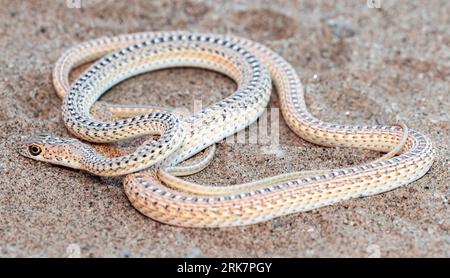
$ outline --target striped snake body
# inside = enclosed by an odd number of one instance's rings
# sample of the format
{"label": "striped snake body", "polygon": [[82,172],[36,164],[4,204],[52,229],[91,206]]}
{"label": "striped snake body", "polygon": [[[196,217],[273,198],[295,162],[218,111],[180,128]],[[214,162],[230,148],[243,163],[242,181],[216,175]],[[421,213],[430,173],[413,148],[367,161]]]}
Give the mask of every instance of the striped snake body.
{"label": "striped snake body", "polygon": [[[128,163],[122,162],[113,170],[103,157],[88,156],[99,168],[86,170],[94,172],[100,169],[109,175],[129,173],[124,180],[125,192],[134,207],[144,214],[158,221],[174,225],[189,227],[221,227],[253,224],[287,214],[309,210],[352,198],[372,195],[390,190],[409,183],[423,176],[430,168],[434,159],[434,154],[430,140],[419,132],[411,130],[405,135],[401,128],[392,126],[355,126],[332,124],[318,120],[307,111],[304,100],[303,87],[294,69],[279,55],[262,45],[239,37],[181,32],[157,32],[126,35],[90,41],[68,50],[58,61],[54,73],[54,84],[59,96],[65,96],[64,117],[66,125],[75,135],[90,141],[105,142],[152,133],[161,134],[158,143],[150,142],[150,149],[139,149],[126,157]],[[289,127],[299,136],[318,145],[362,148],[382,152],[388,152],[404,142],[398,156],[349,168],[285,174],[247,184],[225,187],[215,187],[185,182],[177,177],[168,169],[254,121],[263,111],[269,99],[271,86],[271,79],[277,90],[283,116]],[[92,105],[106,90],[118,82],[136,74],[171,66],[195,66],[215,70],[230,76],[238,85],[238,89],[232,96],[185,119],[163,112],[146,114],[143,119],[148,120],[162,117],[156,127],[139,124],[140,116],[114,122],[100,122],[89,115]],[[68,74],[73,67],[111,53],[88,69],[69,90]],[[114,114],[136,115],[147,110],[137,107],[119,107],[110,105],[108,109]],[[23,152],[28,157],[81,169],[80,162],[55,162],[54,157],[62,156],[53,153],[51,159]],[[48,136],[26,143],[29,153],[32,147],[43,148],[48,147]],[[159,155],[151,160],[142,163],[141,156],[154,148]],[[59,152],[67,151],[71,144],[56,144]],[[162,167],[135,172],[160,162]],[[131,167],[130,160],[137,157],[140,167]]]}
{"label": "striped snake body", "polygon": [[[147,168],[174,153],[163,166],[172,166],[210,145],[244,128],[257,119],[264,110],[270,97],[271,83],[269,74],[253,55],[227,38],[210,40],[200,35],[177,33],[169,33],[129,46],[97,62],[79,78],[71,88],[65,100],[63,109],[65,123],[69,130],[78,137],[89,141],[100,142],[112,142],[125,138],[130,138],[142,135],[152,131],[162,135],[157,141],[149,140],[131,154],[115,158],[101,157],[98,153],[84,156],[84,169],[98,175],[123,175]],[[222,101],[204,109],[185,122],[187,136],[191,138],[181,147],[184,138],[182,124],[173,114],[161,112],[151,113],[112,122],[102,122],[90,116],[90,110],[99,97],[111,87],[129,77],[145,72],[170,67],[180,67],[183,66],[200,67],[218,71],[231,77],[238,85],[238,90],[232,95]]]}

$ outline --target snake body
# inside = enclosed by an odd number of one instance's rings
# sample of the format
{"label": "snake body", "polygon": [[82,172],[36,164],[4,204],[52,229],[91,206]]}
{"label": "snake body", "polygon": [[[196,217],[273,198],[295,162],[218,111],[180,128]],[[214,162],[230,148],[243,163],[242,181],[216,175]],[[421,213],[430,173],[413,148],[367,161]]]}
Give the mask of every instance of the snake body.
{"label": "snake body", "polygon": [[[89,141],[100,142],[112,142],[125,138],[130,138],[153,132],[163,135],[156,141],[149,140],[131,154],[115,158],[104,157],[91,150],[87,154],[83,154],[85,169],[97,175],[122,175],[142,170],[170,156],[163,166],[173,166],[214,143],[244,128],[257,119],[263,113],[271,94],[271,83],[269,73],[260,64],[255,56],[232,40],[225,37],[208,37],[201,34],[172,33],[162,33],[149,39],[130,45],[123,49],[100,60],[78,78],[65,98],[63,109],[64,120],[69,130],[78,137]],[[90,116],[90,110],[99,97],[114,85],[130,77],[141,73],[164,68],[181,66],[200,67],[218,71],[231,77],[238,85],[237,91],[226,99],[203,110],[187,120],[185,124],[187,136],[191,138],[182,147],[184,127],[172,113],[157,112],[111,122],[103,122]]]}
{"label": "snake body", "polygon": [[[291,65],[276,53],[261,44],[240,37],[182,32],[149,32],[103,38],[87,42],[66,51],[57,63],[54,73],[54,86],[61,98],[74,92],[73,100],[78,106],[73,108],[74,113],[64,112],[67,127],[79,129],[73,133],[92,141],[95,132],[87,131],[90,122],[96,121],[89,116],[89,110],[101,94],[119,81],[143,71],[171,66],[199,66],[222,72],[234,79],[238,84],[238,91],[227,99],[202,111],[183,121],[186,136],[179,145],[165,151],[168,155],[161,159],[161,169],[153,168],[126,175],[124,182],[125,193],[135,208],[145,215],[161,222],[184,227],[221,227],[254,224],[287,214],[314,209],[352,198],[368,196],[387,191],[412,182],[423,176],[431,167],[434,157],[431,141],[424,135],[414,130],[409,130],[398,156],[349,168],[302,173],[287,174],[257,182],[256,186],[246,185],[230,190],[225,189],[215,193],[212,187],[193,184],[180,184],[183,191],[175,190],[178,181],[173,175],[164,170],[164,166],[173,166],[247,125],[257,118],[269,100],[271,79],[279,95],[281,111],[288,126],[300,137],[315,144],[333,147],[354,147],[384,152],[388,152],[397,146],[404,135],[401,128],[394,126],[356,126],[327,123],[312,116],[306,109],[302,83]],[[69,91],[68,75],[73,67],[100,57],[107,54],[106,58],[101,59],[82,75]],[[206,55],[194,63],[185,56],[186,52],[176,52],[190,50],[194,53],[219,53],[224,58],[220,63]],[[153,65],[141,70],[135,63],[150,55],[157,60],[162,56],[163,65]],[[138,114],[141,108],[133,108],[108,106],[111,112]],[[149,49],[164,49],[163,53],[136,52],[136,46]],[[104,134],[112,134],[114,127],[110,130],[102,129],[96,132],[102,140]],[[218,134],[211,130],[217,126],[228,131]],[[122,122],[125,127],[131,122],[136,125],[132,118]],[[176,138],[176,134],[170,133],[167,139]],[[161,181],[171,184],[172,188],[165,186]],[[76,87],[85,89],[77,94]],[[96,93],[86,96],[86,90]],[[165,39],[170,47],[162,46]],[[142,134],[142,130],[137,128],[134,132]],[[143,64],[154,62],[147,59]],[[124,128],[121,132],[128,133],[128,129]],[[171,128],[178,131],[174,124]]]}

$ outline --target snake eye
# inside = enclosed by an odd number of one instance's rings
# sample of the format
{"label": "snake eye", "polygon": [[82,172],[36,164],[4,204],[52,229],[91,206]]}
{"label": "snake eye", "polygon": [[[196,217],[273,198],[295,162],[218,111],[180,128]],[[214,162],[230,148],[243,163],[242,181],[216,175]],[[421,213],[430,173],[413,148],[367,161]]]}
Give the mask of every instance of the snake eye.
{"label": "snake eye", "polygon": [[34,156],[35,156],[39,155],[42,151],[42,150],[39,146],[33,145],[32,145],[28,147],[29,153]]}

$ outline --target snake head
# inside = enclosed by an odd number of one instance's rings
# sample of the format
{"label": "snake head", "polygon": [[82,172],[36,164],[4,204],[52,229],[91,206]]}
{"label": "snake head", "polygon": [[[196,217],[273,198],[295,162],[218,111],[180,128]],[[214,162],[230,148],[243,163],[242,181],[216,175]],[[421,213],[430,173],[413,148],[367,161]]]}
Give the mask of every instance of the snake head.
{"label": "snake head", "polygon": [[63,138],[45,134],[39,134],[31,137],[19,145],[18,150],[20,155],[36,160],[78,169],[80,169],[81,166],[79,162],[79,150],[82,144],[79,140],[72,138]]}

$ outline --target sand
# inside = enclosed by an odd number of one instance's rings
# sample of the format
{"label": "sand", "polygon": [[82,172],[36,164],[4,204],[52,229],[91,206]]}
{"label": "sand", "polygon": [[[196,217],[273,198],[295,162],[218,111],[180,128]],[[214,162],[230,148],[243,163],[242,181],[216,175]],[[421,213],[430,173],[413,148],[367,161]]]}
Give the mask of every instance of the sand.
{"label": "sand", "polygon": [[[449,156],[450,5],[448,1],[381,1],[381,9],[369,8],[364,1],[277,1],[127,1],[81,1],[82,8],[68,7],[65,1],[23,1],[1,0],[0,8],[0,257],[51,257],[70,256],[93,257],[331,257],[450,257]],[[306,100],[311,113],[321,119],[344,124],[371,124],[401,121],[431,137],[438,156],[432,168],[423,178],[406,186],[381,195],[347,201],[332,206],[287,216],[252,226],[221,229],[187,229],[161,224],[143,216],[132,207],[124,193],[120,178],[100,178],[87,173],[55,166],[20,157],[15,149],[19,141],[34,133],[47,133],[69,137],[61,118],[61,101],[56,95],[51,82],[51,73],[55,62],[63,50],[79,42],[101,36],[143,31],[175,29],[237,34],[264,43],[285,57],[296,69],[306,89]],[[297,137],[279,118],[280,146],[272,148],[259,144],[219,144],[216,158],[207,170],[188,178],[193,181],[217,184],[231,184],[295,170],[332,168],[359,164],[377,158],[380,154],[363,150],[328,148],[313,145]],[[191,108],[194,100],[202,100],[204,105],[213,103],[232,93],[235,87],[231,80],[219,74],[197,69],[173,69],[146,74],[129,80],[115,87],[102,99],[116,103],[154,103]],[[275,92],[269,106],[279,107]]]}

